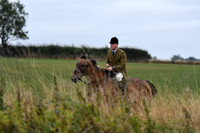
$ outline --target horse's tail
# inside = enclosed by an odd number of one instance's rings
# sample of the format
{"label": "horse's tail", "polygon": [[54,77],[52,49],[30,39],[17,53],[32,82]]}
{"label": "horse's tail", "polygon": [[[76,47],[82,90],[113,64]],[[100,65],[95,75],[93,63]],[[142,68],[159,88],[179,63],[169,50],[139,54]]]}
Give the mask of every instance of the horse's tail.
{"label": "horse's tail", "polygon": [[155,87],[150,81],[146,80],[146,81],[151,88],[152,94],[154,96],[154,98],[157,93],[157,91]]}

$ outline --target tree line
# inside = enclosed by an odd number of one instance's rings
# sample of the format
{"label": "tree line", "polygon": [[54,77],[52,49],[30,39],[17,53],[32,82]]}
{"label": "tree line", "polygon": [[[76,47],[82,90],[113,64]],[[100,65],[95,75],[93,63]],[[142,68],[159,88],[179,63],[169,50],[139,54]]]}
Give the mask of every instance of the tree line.
{"label": "tree line", "polygon": [[[6,50],[7,52],[7,57],[11,57],[38,58],[50,58],[69,59],[74,59],[78,58],[82,54],[82,50],[86,51],[92,58],[105,59],[107,54],[107,52],[109,49],[108,47],[100,48],[95,48],[83,46],[82,47],[70,46],[49,45],[31,46],[13,46],[9,45]],[[130,61],[142,61],[151,59],[151,55],[146,51],[144,50],[133,48],[122,47],[121,49],[125,51],[127,55],[127,60]],[[4,56],[4,52],[2,47],[0,47],[0,55],[3,56]]]}

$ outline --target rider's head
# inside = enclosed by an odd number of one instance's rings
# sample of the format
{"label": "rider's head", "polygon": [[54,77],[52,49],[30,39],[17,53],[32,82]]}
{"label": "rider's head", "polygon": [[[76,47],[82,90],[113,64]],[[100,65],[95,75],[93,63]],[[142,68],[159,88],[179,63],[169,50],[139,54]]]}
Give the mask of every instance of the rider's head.
{"label": "rider's head", "polygon": [[110,41],[110,46],[111,50],[116,50],[118,48],[118,44],[119,42],[117,38],[116,37],[112,37]]}

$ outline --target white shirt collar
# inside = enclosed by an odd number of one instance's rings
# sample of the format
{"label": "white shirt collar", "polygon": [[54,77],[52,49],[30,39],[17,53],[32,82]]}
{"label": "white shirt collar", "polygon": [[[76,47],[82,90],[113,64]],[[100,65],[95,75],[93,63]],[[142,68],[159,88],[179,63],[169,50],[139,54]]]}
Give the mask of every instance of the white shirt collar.
{"label": "white shirt collar", "polygon": [[112,49],[112,52],[116,53],[117,49],[113,51]]}

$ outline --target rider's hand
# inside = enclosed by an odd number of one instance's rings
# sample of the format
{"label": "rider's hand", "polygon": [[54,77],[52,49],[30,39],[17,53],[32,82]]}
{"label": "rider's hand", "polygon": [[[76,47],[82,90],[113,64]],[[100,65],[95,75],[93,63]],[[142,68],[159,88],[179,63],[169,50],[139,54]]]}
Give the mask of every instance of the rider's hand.
{"label": "rider's hand", "polygon": [[111,65],[108,64],[106,64],[106,68],[107,68]]}
{"label": "rider's hand", "polygon": [[112,71],[114,69],[112,67],[108,67],[107,69],[108,71]]}

